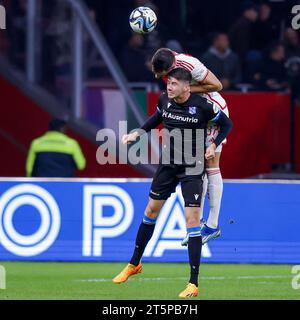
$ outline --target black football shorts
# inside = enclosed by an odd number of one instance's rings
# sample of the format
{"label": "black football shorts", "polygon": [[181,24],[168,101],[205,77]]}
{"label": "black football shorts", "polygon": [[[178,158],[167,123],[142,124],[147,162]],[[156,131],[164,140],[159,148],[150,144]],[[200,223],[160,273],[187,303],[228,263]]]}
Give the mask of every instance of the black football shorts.
{"label": "black football shorts", "polygon": [[169,164],[169,165],[160,164],[154,176],[151,187],[149,197],[155,200],[167,200],[172,193],[174,193],[179,182],[181,183],[181,187],[182,193],[185,203],[185,207],[200,207],[203,188],[203,173],[199,175],[186,175],[186,166]]}

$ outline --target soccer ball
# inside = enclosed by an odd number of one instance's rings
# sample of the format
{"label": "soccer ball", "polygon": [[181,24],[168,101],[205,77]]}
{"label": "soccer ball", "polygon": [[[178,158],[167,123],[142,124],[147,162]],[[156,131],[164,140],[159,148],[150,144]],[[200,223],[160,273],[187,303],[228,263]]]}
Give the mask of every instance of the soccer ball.
{"label": "soccer ball", "polygon": [[131,27],[134,32],[141,33],[143,34],[152,32],[155,28],[157,24],[157,19],[156,15],[153,10],[147,7],[139,7],[132,11],[132,12],[130,16],[129,21]]}

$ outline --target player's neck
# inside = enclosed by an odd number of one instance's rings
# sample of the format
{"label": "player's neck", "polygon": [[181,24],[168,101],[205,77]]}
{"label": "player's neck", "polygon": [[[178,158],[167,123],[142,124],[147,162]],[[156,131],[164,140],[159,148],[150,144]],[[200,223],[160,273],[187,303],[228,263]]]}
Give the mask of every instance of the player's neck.
{"label": "player's neck", "polygon": [[174,97],[174,101],[178,104],[182,104],[186,102],[190,97],[191,93],[190,92],[186,92],[188,93],[185,93],[175,98]]}

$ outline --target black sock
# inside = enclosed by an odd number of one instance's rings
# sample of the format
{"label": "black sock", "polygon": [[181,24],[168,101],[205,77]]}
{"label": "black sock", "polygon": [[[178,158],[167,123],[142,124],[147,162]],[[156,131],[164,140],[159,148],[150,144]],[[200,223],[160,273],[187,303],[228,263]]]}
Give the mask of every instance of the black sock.
{"label": "black sock", "polygon": [[136,266],[139,264],[145,249],[154,232],[155,224],[147,224],[143,222],[142,222],[139,228],[136,239],[135,249],[132,257],[130,261],[130,264],[132,264]]}
{"label": "black sock", "polygon": [[202,246],[202,238],[201,236],[198,236],[194,237],[189,237],[188,246],[189,259],[190,267],[190,280],[189,282],[194,284],[198,287],[198,279],[200,262]]}

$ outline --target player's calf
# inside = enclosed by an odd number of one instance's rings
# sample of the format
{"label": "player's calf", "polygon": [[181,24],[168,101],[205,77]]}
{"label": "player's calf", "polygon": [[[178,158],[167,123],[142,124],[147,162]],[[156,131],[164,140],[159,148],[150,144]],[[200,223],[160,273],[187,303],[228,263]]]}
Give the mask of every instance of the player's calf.
{"label": "player's calf", "polygon": [[[189,234],[187,231],[185,238],[182,240],[181,245],[184,246],[188,246]],[[201,230],[203,226],[206,222],[204,219],[201,219],[200,222],[200,230]]]}

